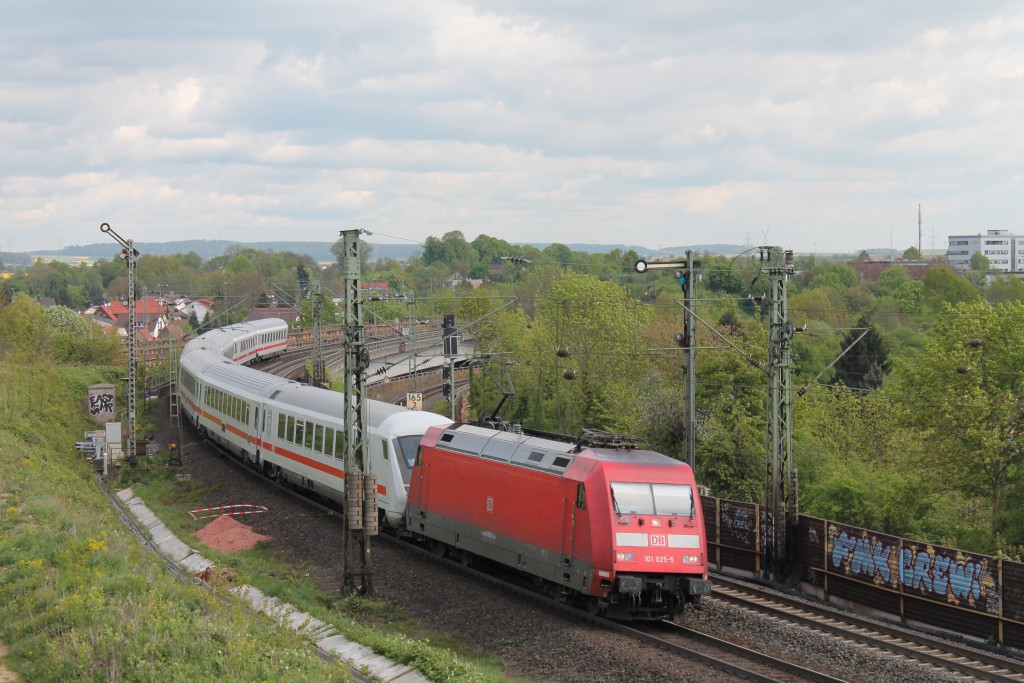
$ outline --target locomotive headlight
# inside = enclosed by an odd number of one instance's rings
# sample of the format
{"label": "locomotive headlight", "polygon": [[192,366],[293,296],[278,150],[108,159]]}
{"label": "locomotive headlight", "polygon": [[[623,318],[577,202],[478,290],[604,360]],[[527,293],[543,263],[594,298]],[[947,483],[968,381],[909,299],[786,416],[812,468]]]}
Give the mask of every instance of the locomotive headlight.
{"label": "locomotive headlight", "polygon": [[682,559],[684,564],[694,564],[699,563],[699,555],[684,555]]}
{"label": "locomotive headlight", "polygon": [[626,552],[616,551],[616,562],[635,562],[635,557],[634,553],[630,552]]}

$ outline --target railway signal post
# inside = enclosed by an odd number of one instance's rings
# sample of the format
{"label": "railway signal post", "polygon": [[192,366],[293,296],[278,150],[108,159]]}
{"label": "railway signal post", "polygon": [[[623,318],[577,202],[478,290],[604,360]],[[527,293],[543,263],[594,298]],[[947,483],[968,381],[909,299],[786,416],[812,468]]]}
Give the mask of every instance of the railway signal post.
{"label": "railway signal post", "polygon": [[444,385],[445,397],[451,402],[451,420],[456,421],[455,368],[455,361],[459,351],[460,337],[457,333],[454,314],[443,314],[443,330],[442,334],[443,352],[445,358],[448,383]]}
{"label": "railway signal post", "polygon": [[127,265],[127,291],[128,327],[127,333],[128,343],[127,413],[128,417],[127,452],[128,462],[134,465],[136,458],[136,375],[137,363],[136,340],[136,258],[140,255],[133,245],[133,240],[123,238],[114,231],[108,223],[102,223],[100,227],[101,231],[109,235],[122,246],[120,257],[124,259]]}
{"label": "railway signal post", "polygon": [[637,273],[643,273],[653,269],[662,269],[675,270],[675,276],[683,291],[684,329],[682,335],[677,335],[677,340],[685,353],[685,437],[684,449],[687,462],[695,472],[695,424],[696,420],[695,397],[695,342],[694,338],[695,324],[693,309],[693,285],[695,274],[695,269],[700,267],[700,262],[693,259],[693,252],[687,249],[685,261],[650,263],[644,260],[638,260],[634,267]]}

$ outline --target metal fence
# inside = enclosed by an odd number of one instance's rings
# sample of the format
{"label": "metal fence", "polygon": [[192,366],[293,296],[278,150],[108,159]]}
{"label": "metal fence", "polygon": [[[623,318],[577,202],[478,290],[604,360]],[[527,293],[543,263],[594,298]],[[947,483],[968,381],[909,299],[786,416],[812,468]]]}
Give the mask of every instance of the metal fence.
{"label": "metal fence", "polygon": [[[853,605],[900,619],[902,623],[942,628],[1005,647],[1024,649],[1024,564],[1017,562],[890,535],[819,518],[801,515],[791,545],[793,573],[803,590],[826,601]],[[761,543],[763,524],[763,506],[702,496],[711,567],[721,571],[758,577],[762,574],[763,550]]]}

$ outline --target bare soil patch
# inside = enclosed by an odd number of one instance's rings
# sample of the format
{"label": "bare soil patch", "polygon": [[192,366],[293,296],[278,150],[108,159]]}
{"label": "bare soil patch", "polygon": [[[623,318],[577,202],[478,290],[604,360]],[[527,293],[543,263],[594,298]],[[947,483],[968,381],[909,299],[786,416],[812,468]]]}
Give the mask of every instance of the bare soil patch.
{"label": "bare soil patch", "polygon": [[250,549],[262,541],[269,541],[271,536],[260,534],[233,518],[225,515],[216,518],[202,529],[197,532],[197,536],[202,543],[214,550],[226,554]]}

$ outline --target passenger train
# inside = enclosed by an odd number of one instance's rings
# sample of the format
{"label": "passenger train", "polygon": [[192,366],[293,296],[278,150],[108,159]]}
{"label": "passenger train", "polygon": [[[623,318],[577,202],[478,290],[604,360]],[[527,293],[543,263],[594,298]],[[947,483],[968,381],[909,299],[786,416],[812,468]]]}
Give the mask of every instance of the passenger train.
{"label": "passenger train", "polygon": [[[521,571],[551,596],[618,619],[674,618],[711,591],[703,518],[694,475],[687,464],[594,432],[580,439],[488,426],[454,424],[443,416],[370,400],[368,404],[367,470],[376,475],[379,523],[467,562],[483,557]],[[200,433],[269,476],[342,503],[344,495],[343,395],[260,372],[239,363],[278,356],[287,349],[287,324],[281,320],[266,320],[212,330],[188,342],[182,354],[178,387],[182,409]]]}
{"label": "passenger train", "polygon": [[[282,320],[262,320],[209,331],[187,343],[181,357],[178,386],[182,410],[200,434],[222,446],[268,476],[314,492],[340,503],[344,498],[344,402],[342,394],[271,375],[237,363],[249,359],[270,359],[287,351],[287,324]],[[377,401],[369,401],[367,437],[369,468],[376,476],[380,521],[392,528],[400,528],[406,505],[408,475],[420,438],[430,425],[451,423],[441,416]]]}

